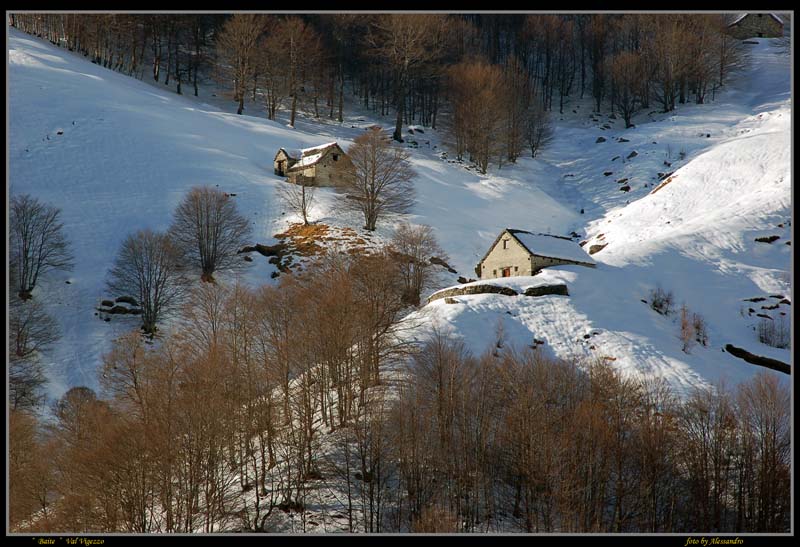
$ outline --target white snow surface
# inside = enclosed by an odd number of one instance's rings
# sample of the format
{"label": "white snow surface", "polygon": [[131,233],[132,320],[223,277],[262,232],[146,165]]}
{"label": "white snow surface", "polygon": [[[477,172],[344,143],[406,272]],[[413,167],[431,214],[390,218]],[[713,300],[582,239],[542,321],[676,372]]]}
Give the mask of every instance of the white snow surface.
{"label": "white snow surface", "polygon": [[[625,373],[659,375],[685,391],[695,386],[740,382],[763,370],[722,351],[727,342],[788,363],[791,351],[760,344],[753,329],[759,319],[746,310],[779,303],[769,295],[791,296],[791,129],[790,59],[770,40],[760,39],[738,77],[704,105],[687,104],[670,113],[643,112],[635,116],[633,129],[606,114],[591,114],[591,102],[575,99],[554,115],[554,141],[534,159],[527,157],[483,175],[467,164],[448,158],[437,130],[405,135],[414,171],[417,202],[410,214],[391,216],[380,222],[370,241],[384,241],[400,221],[431,225],[458,276],[474,277],[474,266],[505,226],[543,233],[581,233],[589,244],[608,244],[592,257],[598,267],[560,266],[531,277],[490,281],[523,289],[536,283],[566,282],[570,296],[517,297],[489,294],[456,297],[456,305],[437,300],[411,314],[421,324],[413,336],[422,339],[433,324],[464,340],[478,353],[496,345],[499,324],[505,345],[525,346],[542,339],[544,350],[561,357],[604,358]],[[109,297],[103,285],[122,238],[138,228],[166,229],[174,208],[192,185],[207,184],[236,195],[237,205],[252,223],[254,242],[270,244],[275,234],[299,219],[282,208],[275,193],[283,178],[273,175],[272,160],[278,148],[315,148],[320,140],[337,141],[344,149],[369,126],[391,124],[353,106],[343,124],[299,118],[294,128],[256,114],[236,116],[231,104],[202,93],[200,98],[179,96],[159,84],[139,81],[103,68],[38,39],[9,28],[8,57],[9,112],[8,173],[12,193],[29,193],[61,208],[65,229],[77,257],[74,271],[45,278],[35,292],[59,323],[63,338],[45,357],[52,399],[78,384],[99,390],[98,369],[115,336],[138,326],[137,318],[115,316],[108,324],[93,314],[101,299]],[[676,315],[662,317],[641,301],[660,285],[707,320],[710,345],[682,352]],[[341,207],[341,198],[332,189],[320,189],[311,219],[335,226],[349,226],[363,234],[362,219]],[[274,267],[259,256],[242,277],[249,284],[271,283]],[[764,313],[789,321],[792,306],[785,304]],[[664,172],[674,172],[670,183],[651,194]],[[756,243],[755,237],[780,235],[774,244]],[[759,296],[768,298],[757,304],[742,300]],[[623,178],[631,191],[619,191]],[[456,282],[454,274],[442,286]]]}
{"label": "white snow surface", "polygon": [[575,242],[565,238],[547,234],[535,234],[528,232],[513,230],[512,233],[523,245],[527,249],[532,253],[544,257],[565,259],[590,264],[595,264],[595,261]]}

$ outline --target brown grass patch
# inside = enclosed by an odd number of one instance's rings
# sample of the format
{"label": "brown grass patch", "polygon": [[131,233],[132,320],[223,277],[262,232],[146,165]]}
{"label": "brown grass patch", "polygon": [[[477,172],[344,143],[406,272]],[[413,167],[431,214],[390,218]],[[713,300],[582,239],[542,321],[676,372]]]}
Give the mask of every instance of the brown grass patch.
{"label": "brown grass patch", "polygon": [[315,224],[305,225],[299,223],[290,225],[288,229],[274,236],[280,242],[273,247],[278,249],[270,261],[275,264],[282,273],[289,273],[293,270],[298,271],[302,269],[303,258],[312,258],[324,254],[328,247],[340,248],[350,255],[369,254],[366,240],[353,229],[348,227],[339,228],[321,224]]}

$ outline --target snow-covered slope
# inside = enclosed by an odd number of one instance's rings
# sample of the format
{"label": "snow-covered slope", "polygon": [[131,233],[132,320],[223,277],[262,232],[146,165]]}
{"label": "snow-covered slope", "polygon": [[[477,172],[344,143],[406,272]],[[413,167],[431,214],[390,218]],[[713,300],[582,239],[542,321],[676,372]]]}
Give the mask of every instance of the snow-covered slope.
{"label": "snow-covered slope", "polygon": [[[212,98],[179,96],[159,87],[110,71],[39,39],[9,28],[9,180],[14,193],[29,193],[62,209],[62,220],[76,255],[75,271],[43,281],[36,293],[58,320],[64,337],[47,358],[53,398],[77,384],[98,388],[97,371],[101,357],[117,334],[136,326],[136,318],[116,317],[108,324],[93,313],[104,295],[105,275],[125,235],[140,228],[165,229],[174,208],[189,188],[199,184],[215,185],[236,196],[238,206],[253,223],[254,241],[267,244],[294,218],[280,205],[275,190],[283,179],[273,174],[272,160],[280,147],[307,148],[336,140],[345,148],[374,121],[355,115],[341,124],[298,121],[294,130],[279,122],[231,113],[233,104]],[[460,273],[468,276],[487,245],[506,224],[562,233],[578,216],[526,179],[511,179],[495,175],[481,176],[441,159],[438,139],[420,134],[420,150],[411,150],[417,177],[418,204],[409,221],[431,223]],[[311,220],[359,229],[364,221],[343,211],[336,195],[330,190],[321,192]],[[275,267],[260,258],[245,275],[250,284],[270,282]],[[398,217],[378,225],[377,241],[391,232]]]}
{"label": "snow-covered slope", "polygon": [[[711,104],[682,106],[675,113],[642,112],[631,129],[622,129],[620,120],[589,113],[591,103],[575,100],[556,121],[555,141],[536,159],[526,158],[483,175],[442,155],[444,148],[436,131],[414,132],[417,147],[409,148],[416,173],[417,206],[404,220],[433,225],[452,266],[464,277],[474,276],[472,268],[504,227],[565,235],[573,230],[609,246],[593,256],[598,268],[562,267],[539,275],[560,278],[569,285],[570,296],[520,297],[485,295],[458,297],[459,305],[437,300],[416,313],[425,325],[436,322],[467,340],[477,352],[495,342],[495,326],[501,321],[507,343],[529,344],[535,336],[555,355],[603,355],[622,369],[664,375],[684,387],[726,378],[736,382],[755,373],[757,369],[719,350],[727,342],[788,362],[790,352],[760,345],[751,329],[755,318],[739,315],[743,298],[779,293],[788,295],[790,201],[789,140],[790,128],[789,63],[765,40],[753,49],[750,69]],[[77,384],[98,388],[97,369],[114,336],[136,325],[132,317],[104,322],[93,313],[104,293],[105,275],[124,236],[139,228],[165,229],[175,206],[191,185],[211,184],[236,195],[238,206],[253,223],[254,241],[266,244],[294,218],[284,212],[274,193],[282,179],[272,174],[272,159],[279,148],[307,148],[335,140],[345,148],[375,120],[357,111],[341,125],[300,119],[294,128],[258,117],[233,115],[233,105],[212,97],[180,97],[158,86],[112,72],[38,39],[9,28],[9,178],[13,192],[27,192],[61,208],[66,231],[76,253],[76,270],[44,281],[36,292],[59,322],[64,336],[48,358],[52,398]],[[675,319],[658,315],[640,301],[659,284],[708,320],[711,345],[686,354],[680,350]],[[360,230],[361,220],[343,211],[334,192],[324,191],[312,219]],[[274,266],[258,259],[244,276],[252,284],[269,282]],[[672,182],[651,195],[661,172],[674,171]],[[380,224],[374,241],[386,237],[400,217]],[[776,233],[782,238],[772,245],[754,242],[754,237]]]}
{"label": "snow-covered slope", "polygon": [[[606,245],[592,257],[600,264],[595,270],[563,266],[540,274],[545,281],[566,282],[571,296],[524,297],[489,294],[456,297],[457,305],[437,299],[419,313],[423,319],[464,338],[477,353],[495,345],[499,339],[519,345],[535,345],[534,339],[547,341],[545,348],[564,358],[601,358],[628,372],[663,375],[681,389],[722,382],[733,384],[751,377],[759,369],[722,351],[728,343],[786,362],[791,360],[790,350],[773,348],[759,342],[754,330],[762,314],[788,322],[792,305],[779,302],[785,297],[791,302],[791,110],[788,60],[766,39],[751,51],[750,61],[735,85],[721,93],[717,103],[689,106],[660,120],[647,121],[648,115],[640,115],[636,129],[614,130],[614,120],[604,119],[592,124],[572,115],[558,125],[554,141],[533,168],[543,171],[556,167],[562,170],[561,196],[599,217],[574,229],[588,233],[585,248]],[[663,317],[648,306],[651,291],[658,287],[673,293],[678,307],[684,303],[708,323],[709,347],[694,346],[687,355],[681,348],[678,313]],[[515,284],[517,290],[533,285],[529,277],[518,281],[496,280],[496,284]],[[775,243],[756,242],[757,237],[780,235]],[[620,183],[634,187],[627,193],[619,192]],[[605,132],[598,131],[597,124],[610,126]],[[744,299],[766,298],[758,304]],[[674,158],[661,152],[666,146]],[[671,178],[658,174],[672,171]]]}

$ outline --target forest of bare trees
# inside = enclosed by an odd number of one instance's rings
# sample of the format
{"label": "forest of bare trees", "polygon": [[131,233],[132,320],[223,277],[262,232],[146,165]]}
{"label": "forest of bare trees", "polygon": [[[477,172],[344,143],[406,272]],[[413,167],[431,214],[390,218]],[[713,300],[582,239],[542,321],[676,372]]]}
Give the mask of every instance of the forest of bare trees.
{"label": "forest of bare trees", "polygon": [[277,514],[296,514],[293,531],[306,531],[309,510],[326,487],[336,494],[330,508],[346,518],[347,530],[373,532],[483,532],[504,530],[530,532],[759,532],[788,530],[790,510],[790,393],[787,385],[766,371],[735,388],[699,388],[682,398],[665,381],[628,379],[606,364],[559,362],[536,349],[494,346],[474,356],[462,342],[434,330],[421,343],[402,342],[408,319],[403,319],[402,275],[391,255],[347,257],[331,253],[302,275],[283,278],[281,284],[256,289],[200,282],[183,305],[181,327],[152,346],[137,332],[119,338],[104,359],[100,394],[79,386],[70,390],[54,405],[55,422],[44,423],[23,409],[10,410],[10,524],[17,531],[148,532],[277,531]]}
{"label": "forest of bare trees", "polygon": [[195,95],[204,83],[220,86],[237,105],[237,113],[263,111],[270,120],[285,111],[291,126],[299,115],[343,121],[346,99],[394,120],[393,139],[403,142],[402,125],[415,123],[436,128],[441,125],[459,159],[465,156],[485,172],[489,165],[515,161],[525,149],[533,155],[547,142],[550,115],[563,114],[572,99],[592,98],[595,111],[606,110],[620,115],[628,128],[637,112],[671,112],[679,103],[712,101],[742,59],[740,44],[725,32],[726,14],[535,14],[527,15],[385,14],[285,15],[273,14],[27,14],[14,14],[9,18],[15,27],[82,54],[96,63],[141,79],[152,78],[182,93],[182,84],[192,83]]}
{"label": "forest of bare trees", "polygon": [[[10,407],[10,513],[13,530],[47,532],[156,532],[281,531],[279,515],[296,515],[291,531],[305,531],[315,517],[309,511],[324,490],[333,493],[326,503],[347,521],[346,530],[368,532],[585,532],[788,531],[790,510],[790,393],[787,385],[766,371],[735,388],[698,388],[684,397],[662,380],[627,378],[605,363],[559,361],[536,349],[507,347],[501,338],[481,355],[473,355],[462,342],[434,329],[420,342],[403,335],[420,326],[403,312],[429,276],[423,263],[439,246],[426,228],[403,227],[385,252],[353,256],[332,252],[317,259],[303,272],[257,289],[237,284],[197,283],[180,302],[175,326],[154,344],[137,331],[118,338],[103,359],[100,394],[82,386],[70,389],[53,407],[54,420],[42,421],[24,403]],[[129,245],[155,244],[158,234],[138,234]]]}

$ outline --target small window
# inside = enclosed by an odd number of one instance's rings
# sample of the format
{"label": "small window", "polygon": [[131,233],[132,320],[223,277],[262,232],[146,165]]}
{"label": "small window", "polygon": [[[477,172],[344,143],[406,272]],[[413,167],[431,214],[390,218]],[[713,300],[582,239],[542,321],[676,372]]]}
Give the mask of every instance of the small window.
{"label": "small window", "polygon": [[493,276],[496,276],[497,274],[497,270],[493,270]]}
{"label": "small window", "polygon": [[760,19],[763,15],[764,14],[758,14],[758,16]]}
{"label": "small window", "polygon": [[518,266],[515,266],[514,269],[516,273],[518,270]]}
{"label": "small window", "polygon": [[333,161],[338,161],[339,157],[339,155],[337,154],[333,154]]}
{"label": "small window", "polygon": [[507,245],[508,241],[509,240],[503,240],[503,249],[507,249],[508,247]]}

